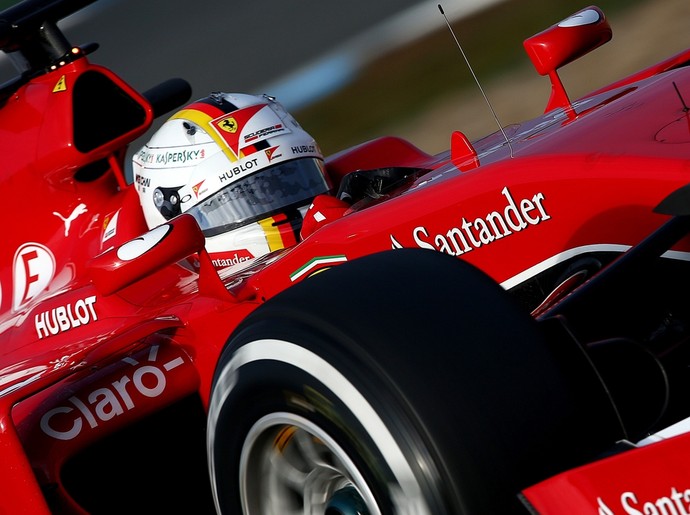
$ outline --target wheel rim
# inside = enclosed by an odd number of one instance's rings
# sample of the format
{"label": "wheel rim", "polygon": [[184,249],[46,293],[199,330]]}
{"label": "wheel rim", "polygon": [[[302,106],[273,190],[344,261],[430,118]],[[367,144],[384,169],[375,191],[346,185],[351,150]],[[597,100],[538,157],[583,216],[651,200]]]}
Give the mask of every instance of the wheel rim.
{"label": "wheel rim", "polygon": [[342,448],[322,429],[305,418],[289,413],[274,413],[263,417],[255,423],[249,432],[243,446],[240,465],[240,478],[243,512],[249,515],[285,514],[334,515],[380,515],[380,510],[368,485],[354,464]]}

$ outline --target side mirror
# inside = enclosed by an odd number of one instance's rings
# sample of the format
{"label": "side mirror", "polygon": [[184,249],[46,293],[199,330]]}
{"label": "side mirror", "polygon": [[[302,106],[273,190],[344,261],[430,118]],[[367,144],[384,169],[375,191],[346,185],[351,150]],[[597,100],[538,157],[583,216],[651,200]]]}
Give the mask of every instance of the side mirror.
{"label": "side mirror", "polygon": [[162,268],[175,263],[195,253],[203,251],[205,243],[205,238],[195,219],[191,215],[183,214],[166,223],[155,228],[139,237],[129,241],[116,248],[111,249],[93,258],[87,265],[87,271],[96,289],[104,295],[108,295],[128,286]]}
{"label": "side mirror", "polygon": [[540,75],[548,75],[552,85],[552,91],[545,112],[560,107],[567,109],[572,109],[571,103],[556,71],[559,68],[577,59],[611,40],[612,36],[612,30],[602,10],[594,6],[590,6],[577,12],[564,20],[525,40],[523,45],[531,61]]}

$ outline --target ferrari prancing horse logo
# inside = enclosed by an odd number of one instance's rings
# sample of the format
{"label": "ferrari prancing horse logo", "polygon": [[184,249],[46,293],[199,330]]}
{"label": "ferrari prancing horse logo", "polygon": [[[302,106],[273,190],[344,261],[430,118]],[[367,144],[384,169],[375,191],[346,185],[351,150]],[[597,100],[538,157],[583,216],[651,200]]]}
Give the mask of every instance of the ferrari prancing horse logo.
{"label": "ferrari prancing horse logo", "polygon": [[218,127],[223,130],[230,133],[234,133],[238,130],[238,126],[236,121],[234,117],[230,117],[225,119],[218,123]]}

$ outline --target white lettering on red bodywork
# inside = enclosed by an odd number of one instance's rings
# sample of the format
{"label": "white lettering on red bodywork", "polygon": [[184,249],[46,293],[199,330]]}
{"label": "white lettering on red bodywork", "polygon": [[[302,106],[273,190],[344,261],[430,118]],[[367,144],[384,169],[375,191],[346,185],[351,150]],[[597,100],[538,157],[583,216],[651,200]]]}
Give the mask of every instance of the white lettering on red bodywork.
{"label": "white lettering on red bodywork", "polygon": [[184,364],[183,358],[178,356],[158,364],[158,346],[151,348],[147,362],[142,363],[132,358],[123,359],[124,363],[130,364],[132,368],[124,372],[122,376],[106,384],[89,391],[71,396],[60,405],[49,410],[40,419],[41,430],[48,436],[55,439],[66,441],[76,439],[86,428],[95,429],[113,419],[137,409],[137,399],[151,399],[159,397],[164,393],[168,384],[168,373],[178,367]]}

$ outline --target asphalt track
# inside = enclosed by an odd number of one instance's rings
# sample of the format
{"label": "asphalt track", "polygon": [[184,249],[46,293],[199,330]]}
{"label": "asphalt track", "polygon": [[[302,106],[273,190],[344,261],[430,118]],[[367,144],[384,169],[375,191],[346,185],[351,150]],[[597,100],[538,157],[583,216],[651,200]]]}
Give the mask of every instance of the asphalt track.
{"label": "asphalt track", "polygon": [[[192,85],[192,98],[200,98],[215,90],[260,93],[272,88],[278,89],[284,76],[295,77],[294,71],[318,62],[322,56],[338,54],[356,35],[376,30],[377,26],[399,13],[424,3],[429,4],[429,0],[348,0],[344,1],[304,0],[297,1],[273,0],[255,1],[215,0],[100,0],[59,23],[71,44],[78,45],[95,42],[100,46],[89,58],[92,62],[103,65],[113,70],[137,90],[144,91],[170,78],[182,77]],[[0,83],[8,80],[16,74],[7,56],[0,55]],[[147,141],[145,136],[130,145],[130,154]],[[375,42],[371,42],[372,47],[362,49],[376,55]],[[297,85],[303,94],[314,94]],[[331,71],[331,78],[342,72]],[[155,129],[164,119],[154,122]]]}
{"label": "asphalt track", "polygon": [[[112,68],[137,89],[145,90],[171,77],[182,76],[190,82],[197,97],[214,90],[257,92],[294,71],[317,61],[323,56],[337,53],[359,34],[374,31],[388,20],[416,6],[425,5],[440,24],[441,18],[433,3],[426,0],[379,0],[375,2],[358,0],[339,1],[303,0],[296,2],[281,0],[250,1],[204,0],[193,2],[186,0],[101,0],[61,24],[72,43],[78,44],[96,41],[101,46],[92,57],[93,61]],[[368,40],[360,51],[374,55],[378,50],[376,41]],[[400,42],[416,27],[411,26],[398,28]],[[465,3],[481,5],[493,0],[477,0]]]}
{"label": "asphalt track", "polygon": [[[230,0],[99,0],[59,24],[72,44],[99,43],[99,49],[89,57],[92,61],[112,69],[138,90],[144,91],[172,77],[184,77],[192,86],[194,99],[213,91],[262,92],[264,88],[278,82],[281,77],[343,46],[357,34],[370,30],[399,13],[429,0],[358,0],[336,1],[314,0],[287,1],[283,0],[244,1]],[[15,70],[3,54],[0,58],[0,81],[4,82],[14,76]],[[475,0],[481,4],[488,0]]]}
{"label": "asphalt track", "polygon": [[[268,92],[277,96],[291,109],[294,105],[290,95],[294,91],[309,99],[317,98],[324,91],[314,91],[313,87],[334,87],[356,68],[357,63],[338,61],[339,57],[352,57],[354,48],[359,59],[371,59],[444,23],[436,6],[439,2],[452,20],[498,0],[340,0],[261,1],[203,0],[194,3],[187,0],[100,0],[60,24],[73,44],[96,42],[101,46],[90,58],[93,62],[110,67],[137,89],[143,91],[171,77],[183,77],[191,83],[195,99],[215,90],[254,92]],[[657,32],[635,34],[623,44],[625,21],[616,26],[616,40],[609,46],[615,54],[603,68],[604,72],[593,73],[592,58],[583,61],[588,68],[582,77],[622,71],[617,69],[637,55],[651,61],[650,50],[659,46],[673,48],[678,33],[684,42],[686,31],[676,27],[687,22],[687,0],[655,0],[647,2],[647,11],[630,24],[634,27],[649,28]],[[427,118],[411,121],[407,128],[398,122],[395,128],[398,134],[418,143],[428,151],[435,152],[447,140],[436,135],[458,127],[440,121],[463,119],[463,130],[472,135],[494,130],[483,103],[473,98],[471,108],[461,106],[459,99],[452,99],[452,104],[430,109]],[[520,90],[521,79],[505,81],[507,93],[491,91],[491,98],[508,123],[533,115],[541,107],[525,100],[535,95]],[[6,59],[3,64],[0,54],[0,82],[14,74]],[[531,70],[529,92],[543,87],[546,83]],[[145,137],[132,143],[130,152],[145,143]],[[468,121],[484,121],[476,129]],[[459,110],[463,116],[449,116],[450,112]],[[316,79],[311,74],[314,70],[322,72]],[[327,68],[335,63],[341,69]],[[627,46],[631,51],[620,51]]]}

